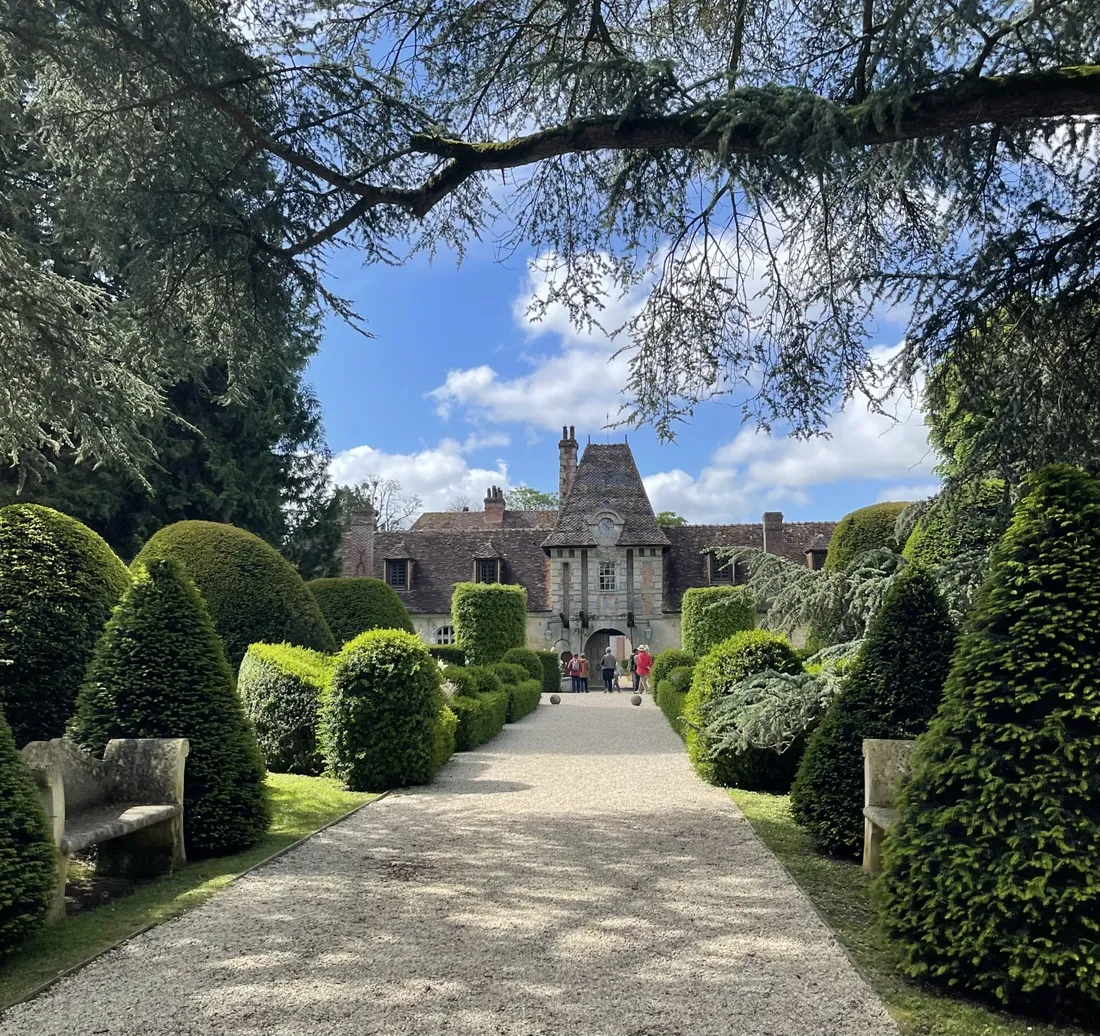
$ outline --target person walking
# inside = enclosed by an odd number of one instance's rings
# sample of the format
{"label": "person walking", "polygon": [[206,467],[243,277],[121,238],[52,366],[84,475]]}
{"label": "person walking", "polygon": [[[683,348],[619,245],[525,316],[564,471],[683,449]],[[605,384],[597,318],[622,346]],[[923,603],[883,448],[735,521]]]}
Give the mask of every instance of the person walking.
{"label": "person walking", "polygon": [[618,661],[609,646],[601,660],[600,666],[605,687],[605,693],[611,693],[614,688],[614,680]]}
{"label": "person walking", "polygon": [[581,667],[579,657],[575,654],[571,654],[567,666],[567,671],[571,679],[571,689],[573,693],[579,693],[581,689]]}
{"label": "person walking", "polygon": [[584,693],[589,693],[588,681],[589,675],[589,664],[586,656],[582,653],[579,658],[580,668],[581,691]]}
{"label": "person walking", "polygon": [[631,656],[629,660],[629,667],[632,680],[633,692],[638,694],[639,680],[639,676],[637,670],[637,663],[638,647],[632,648]]}
{"label": "person walking", "polygon": [[649,652],[648,646],[643,644],[640,647],[636,660],[636,669],[638,676],[638,693],[645,693],[648,689],[648,679],[652,664],[652,657]]}

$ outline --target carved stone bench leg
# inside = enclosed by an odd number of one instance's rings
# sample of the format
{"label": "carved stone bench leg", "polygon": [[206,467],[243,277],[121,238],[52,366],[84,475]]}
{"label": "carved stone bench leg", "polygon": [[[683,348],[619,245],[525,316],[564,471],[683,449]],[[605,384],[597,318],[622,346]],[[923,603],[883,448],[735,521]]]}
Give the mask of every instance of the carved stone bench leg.
{"label": "carved stone bench leg", "polygon": [[47,912],[46,919],[47,923],[53,923],[63,920],[66,915],[66,886],[70,857],[59,852],[55,852],[55,882],[53,894]]}
{"label": "carved stone bench leg", "polygon": [[181,815],[124,836],[99,843],[96,873],[102,876],[136,878],[154,877],[178,869],[186,863]]}
{"label": "carved stone bench leg", "polygon": [[864,821],[865,831],[863,861],[863,870],[872,876],[878,876],[882,869],[882,847],[885,831],[866,817]]}

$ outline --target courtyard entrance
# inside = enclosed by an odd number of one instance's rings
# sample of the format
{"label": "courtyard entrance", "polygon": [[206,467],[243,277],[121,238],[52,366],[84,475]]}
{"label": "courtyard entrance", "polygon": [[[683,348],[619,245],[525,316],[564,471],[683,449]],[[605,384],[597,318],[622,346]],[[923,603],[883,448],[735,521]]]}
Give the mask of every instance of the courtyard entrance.
{"label": "courtyard entrance", "polygon": [[609,646],[616,658],[620,660],[629,658],[632,647],[630,637],[618,629],[610,628],[604,628],[592,633],[586,642],[584,653],[591,667],[595,668]]}

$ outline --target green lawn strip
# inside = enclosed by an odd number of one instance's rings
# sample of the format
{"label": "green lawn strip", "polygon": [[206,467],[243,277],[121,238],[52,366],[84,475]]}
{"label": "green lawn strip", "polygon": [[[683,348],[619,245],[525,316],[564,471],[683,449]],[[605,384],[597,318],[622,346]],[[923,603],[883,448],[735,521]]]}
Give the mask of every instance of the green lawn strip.
{"label": "green lawn strip", "polygon": [[904,979],[898,972],[899,955],[879,927],[869,895],[870,879],[857,864],[824,857],[813,851],[808,835],[791,818],[788,797],[730,789],[730,795],[768,849],[773,852],[836,935],[863,976],[887,1006],[905,1036],[1091,1036],[1085,1030],[1070,1026],[1055,1026],[999,1012],[980,1004],[954,997]]}
{"label": "green lawn strip", "polygon": [[0,965],[0,1010],[21,999],[46,982],[139,931],[197,907],[240,874],[378,795],[348,792],[334,779],[269,773],[266,783],[271,796],[273,821],[266,837],[256,848],[240,854],[192,863],[179,871],[137,886],[133,893],[44,929]]}

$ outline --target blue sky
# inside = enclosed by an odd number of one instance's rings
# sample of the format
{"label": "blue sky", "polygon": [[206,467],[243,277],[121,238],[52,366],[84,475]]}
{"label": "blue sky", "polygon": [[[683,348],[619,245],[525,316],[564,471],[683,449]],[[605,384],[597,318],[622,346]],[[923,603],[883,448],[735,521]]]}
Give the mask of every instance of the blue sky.
{"label": "blue sky", "polygon": [[[402,267],[362,267],[350,249],[329,257],[330,286],[353,301],[375,337],[367,340],[334,318],[307,375],[322,403],[336,482],[352,482],[369,472],[399,479],[406,491],[423,497],[426,509],[441,509],[461,495],[479,509],[488,484],[557,489],[557,444],[562,424],[575,424],[579,441],[621,441],[624,433],[601,428],[622,400],[623,361],[608,363],[615,347],[603,337],[576,333],[562,314],[554,311],[542,324],[531,324],[523,310],[540,279],[522,255],[496,262],[490,248],[478,247],[459,265],[446,253],[432,262],[421,256]],[[782,510],[789,520],[832,519],[879,499],[915,499],[934,490],[933,463],[920,417],[906,398],[893,401],[898,424],[871,413],[854,401],[831,421],[833,438],[800,443],[778,434],[768,438],[740,425],[739,411],[717,402],[702,407],[673,444],[662,445],[648,428],[626,432],[656,510],[673,509],[696,522],[758,521],[763,510]],[[901,330],[887,321],[879,326],[883,347],[895,346]]]}

